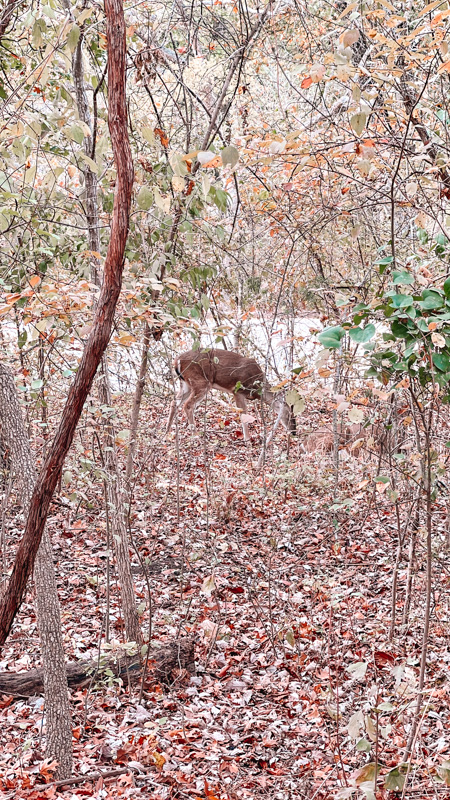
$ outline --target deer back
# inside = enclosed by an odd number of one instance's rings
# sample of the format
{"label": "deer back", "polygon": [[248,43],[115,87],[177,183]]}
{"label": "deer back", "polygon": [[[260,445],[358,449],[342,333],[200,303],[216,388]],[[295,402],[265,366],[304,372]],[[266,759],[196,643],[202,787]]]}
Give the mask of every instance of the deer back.
{"label": "deer back", "polygon": [[184,352],[176,359],[175,366],[178,375],[189,384],[206,385],[224,390],[231,393],[240,392],[250,399],[255,399],[260,396],[266,382],[264,373],[256,361],[232,351],[217,349],[201,349]]}

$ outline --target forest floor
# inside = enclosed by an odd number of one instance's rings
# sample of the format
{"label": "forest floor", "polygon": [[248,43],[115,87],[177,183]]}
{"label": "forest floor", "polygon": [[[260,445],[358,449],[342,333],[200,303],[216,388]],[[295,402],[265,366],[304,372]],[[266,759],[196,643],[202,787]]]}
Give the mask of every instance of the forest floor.
{"label": "forest floor", "polygon": [[[44,761],[45,723],[42,697],[23,699],[0,697],[0,788],[5,798],[97,797],[202,798],[206,800],[248,798],[327,800],[370,795],[376,762],[379,775],[376,799],[401,797],[404,774],[396,768],[402,761],[416,702],[425,590],[425,543],[419,527],[412,603],[407,625],[401,624],[406,579],[407,545],[400,563],[394,637],[390,638],[392,578],[398,537],[396,507],[382,491],[375,491],[376,459],[343,454],[336,488],[332,459],[321,451],[307,454],[293,441],[287,457],[285,435],[279,432],[263,473],[256,475],[253,468],[260,451],[259,425],[253,424],[252,447],[244,447],[236,414],[212,402],[194,437],[181,420],[178,461],[175,434],[165,441],[160,422],[166,410],[154,402],[143,410],[131,522],[134,543],[147,564],[151,591],[151,637],[153,646],[181,636],[195,636],[196,675],[182,672],[170,687],[147,683],[141,706],[138,685],[130,689],[117,682],[97,681],[91,688],[72,691],[75,776],[103,771],[105,776],[57,788],[53,783],[53,767]],[[96,415],[86,412],[70,457],[62,491],[56,498],[49,524],[55,555],[67,660],[96,658],[105,623],[105,507],[98,453],[91,451]],[[446,509],[437,505],[433,512],[434,588],[425,697],[403,797],[419,799],[450,796],[450,707],[448,611],[449,556],[443,545],[446,535]],[[41,663],[33,595],[30,591],[2,655],[0,670],[24,671]],[[132,552],[143,632],[150,630],[148,588]],[[116,645],[123,637],[116,577],[112,573],[111,626]],[[23,527],[18,505],[6,519],[7,547],[11,555]],[[403,521],[410,512],[400,498],[399,513]],[[125,445],[118,434],[119,452],[125,461]]]}

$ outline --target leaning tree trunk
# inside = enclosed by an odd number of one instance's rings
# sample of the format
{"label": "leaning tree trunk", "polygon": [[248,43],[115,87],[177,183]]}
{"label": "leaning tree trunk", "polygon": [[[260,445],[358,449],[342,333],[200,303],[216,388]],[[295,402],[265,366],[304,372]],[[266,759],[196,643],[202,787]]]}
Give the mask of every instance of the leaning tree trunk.
{"label": "leaning tree trunk", "polygon": [[[125,496],[118,464],[114,430],[111,422],[106,422],[105,427],[105,468],[107,473],[106,492],[121,592],[122,607],[126,637],[130,641],[141,642],[141,632],[130,562],[124,499]],[[100,247],[97,175],[87,163],[82,166],[85,182],[86,206],[86,217],[91,255],[91,279],[94,285],[100,285],[100,266],[99,259]],[[94,100],[94,119],[92,123],[88,99],[85,87],[83,63],[83,45],[84,37],[82,31],[73,55],[72,66],[76,100],[79,117],[92,132],[84,138],[84,149],[87,156],[91,159],[95,158],[95,141],[97,104]],[[107,407],[111,407],[111,397],[108,364],[105,354],[102,359],[99,386],[100,404]],[[64,0],[64,5],[71,16],[70,0]]]}
{"label": "leaning tree trunk", "polygon": [[60,424],[37,480],[31,500],[24,535],[19,545],[13,570],[4,596],[0,606],[0,647],[4,644],[12,626],[16,614],[21,605],[45,527],[51,500],[61,474],[64,460],[72,442],[75,430],[97,369],[110,338],[117,302],[120,294],[124,261],[124,255],[128,232],[133,180],[133,167],[127,127],[126,82],[126,32],[122,0],[105,0],[106,26],[108,49],[108,120],[116,168],[116,177],[111,232],[105,261],[102,286],[95,312],[92,330],[87,342],[63,412]]}
{"label": "leaning tree trunk", "polygon": [[[51,542],[47,529],[45,527],[36,557],[34,575],[36,588],[37,618],[40,636],[44,681],[46,720],[46,757],[51,760],[56,760],[59,764],[57,774],[58,778],[68,778],[72,771],[72,741],[71,718],[58,597]],[[0,363],[0,421],[2,432],[2,439],[10,454],[11,472],[20,478],[22,486],[22,500],[25,517],[27,515],[36,480],[36,470],[16,391],[13,375],[5,365]]]}

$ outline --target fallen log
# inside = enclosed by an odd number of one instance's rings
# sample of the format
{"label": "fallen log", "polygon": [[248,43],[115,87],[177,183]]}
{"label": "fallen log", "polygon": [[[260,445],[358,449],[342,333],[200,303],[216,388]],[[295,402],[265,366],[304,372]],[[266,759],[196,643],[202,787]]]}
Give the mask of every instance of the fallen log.
{"label": "fallen log", "polygon": [[[70,688],[82,688],[112,675],[123,680],[124,684],[137,683],[141,678],[143,666],[138,656],[128,656],[123,652],[115,659],[109,655],[101,657],[100,664],[96,660],[69,662],[66,666],[68,684]],[[195,674],[194,642],[193,638],[188,637],[151,649],[147,667],[146,682],[170,683],[174,678],[174,670],[185,670],[191,674]],[[16,697],[29,697],[43,694],[43,668],[39,668],[20,673],[8,672],[0,673],[0,694]]]}

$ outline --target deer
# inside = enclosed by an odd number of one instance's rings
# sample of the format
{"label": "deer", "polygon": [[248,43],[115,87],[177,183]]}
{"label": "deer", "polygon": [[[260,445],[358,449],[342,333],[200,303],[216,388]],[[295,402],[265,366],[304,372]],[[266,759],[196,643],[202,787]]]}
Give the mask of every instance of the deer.
{"label": "deer", "polygon": [[166,434],[170,431],[177,410],[182,404],[182,410],[188,419],[191,429],[195,429],[194,420],[194,409],[210,390],[214,389],[228,393],[234,397],[236,406],[243,412],[241,419],[244,441],[246,445],[250,440],[247,416],[247,400],[260,400],[275,409],[279,415],[272,431],[267,440],[268,445],[280,421],[289,434],[296,434],[295,418],[290,407],[285,401],[282,393],[272,391],[268,383],[264,372],[255,360],[228,349],[208,349],[189,350],[181,354],[174,360],[174,369],[181,381],[181,388],[171,405],[167,421]]}

